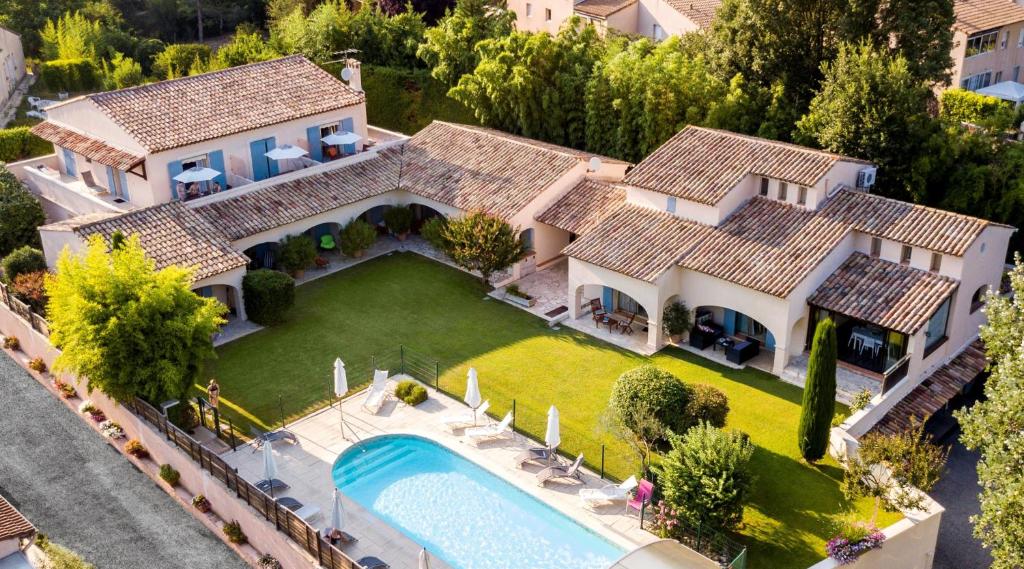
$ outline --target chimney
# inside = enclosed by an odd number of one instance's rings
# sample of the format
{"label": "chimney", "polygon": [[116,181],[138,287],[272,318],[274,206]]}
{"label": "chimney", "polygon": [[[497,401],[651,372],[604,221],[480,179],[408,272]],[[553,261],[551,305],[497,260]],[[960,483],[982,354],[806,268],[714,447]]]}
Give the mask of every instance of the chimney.
{"label": "chimney", "polygon": [[[345,70],[350,74],[347,80],[350,87],[357,91],[362,91],[361,82],[361,65],[359,61],[351,58],[345,59]],[[343,71],[343,79],[344,77],[345,71]]]}

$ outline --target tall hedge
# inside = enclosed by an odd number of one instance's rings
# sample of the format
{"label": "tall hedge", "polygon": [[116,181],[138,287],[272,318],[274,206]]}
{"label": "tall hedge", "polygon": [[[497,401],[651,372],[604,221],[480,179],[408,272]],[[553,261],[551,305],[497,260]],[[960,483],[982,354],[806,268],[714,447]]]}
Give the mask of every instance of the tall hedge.
{"label": "tall hedge", "polygon": [[278,324],[284,320],[289,309],[293,306],[295,297],[295,282],[291,277],[284,273],[268,269],[258,269],[247,273],[242,282],[245,309],[249,319],[257,324],[266,325]]}
{"label": "tall hedge", "polygon": [[837,353],[836,327],[832,319],[826,318],[818,323],[813,340],[804,389],[801,415],[798,431],[798,443],[802,456],[810,463],[822,458],[827,450],[832,419],[835,411]]}
{"label": "tall hedge", "polygon": [[74,59],[54,60],[42,63],[39,67],[40,77],[44,85],[49,91],[58,92],[62,91],[73,92],[94,90],[100,86],[99,74],[95,64],[87,58]]}
{"label": "tall hedge", "polygon": [[31,133],[29,127],[22,126],[5,129],[0,129],[0,161],[7,162],[12,162],[20,160],[53,153],[53,145],[39,137]]}
{"label": "tall hedge", "polygon": [[45,222],[45,214],[39,202],[6,167],[0,165],[0,257],[6,256],[14,250],[26,245],[39,246],[40,244],[37,228]]}
{"label": "tall hedge", "polygon": [[1002,127],[1008,127],[1014,116],[1012,106],[1009,102],[993,97],[962,89],[948,89],[941,94],[940,116],[949,121],[958,123],[963,122],[977,124],[992,122]]}
{"label": "tall hedge", "polygon": [[408,134],[414,134],[434,120],[439,120],[469,124],[477,123],[472,111],[447,95],[448,87],[431,76],[429,70],[413,70],[367,65],[361,67],[362,86],[368,97],[375,104],[367,106],[367,117],[369,122],[380,127]]}

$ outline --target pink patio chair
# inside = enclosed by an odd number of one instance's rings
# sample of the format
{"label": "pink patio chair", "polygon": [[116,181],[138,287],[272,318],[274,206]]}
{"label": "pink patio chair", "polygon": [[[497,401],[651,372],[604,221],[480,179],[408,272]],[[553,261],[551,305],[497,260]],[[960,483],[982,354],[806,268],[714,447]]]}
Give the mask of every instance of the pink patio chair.
{"label": "pink patio chair", "polygon": [[645,503],[649,503],[652,499],[654,486],[650,481],[644,479],[640,481],[635,494],[633,498],[627,502],[627,514],[632,508],[640,512],[644,506]]}

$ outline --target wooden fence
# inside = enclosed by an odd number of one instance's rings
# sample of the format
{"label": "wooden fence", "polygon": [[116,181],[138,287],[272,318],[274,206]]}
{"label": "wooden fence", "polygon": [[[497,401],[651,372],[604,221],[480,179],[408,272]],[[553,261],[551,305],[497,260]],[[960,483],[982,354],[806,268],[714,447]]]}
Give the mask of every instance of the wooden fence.
{"label": "wooden fence", "polygon": [[330,569],[359,569],[358,563],[329,542],[320,532],[290,510],[283,507],[271,497],[238,475],[237,471],[219,457],[172,423],[158,410],[140,398],[124,406],[154,426],[164,436],[214,477],[225,484],[228,489],[234,492],[239,500],[243,501],[258,512],[279,531],[285,534],[317,560],[321,566]]}
{"label": "wooden fence", "polygon": [[49,338],[49,326],[45,319],[41,316],[33,312],[29,306],[15,297],[4,283],[0,282],[0,301],[4,305],[11,309],[11,311],[30,324],[32,328],[44,335]]}

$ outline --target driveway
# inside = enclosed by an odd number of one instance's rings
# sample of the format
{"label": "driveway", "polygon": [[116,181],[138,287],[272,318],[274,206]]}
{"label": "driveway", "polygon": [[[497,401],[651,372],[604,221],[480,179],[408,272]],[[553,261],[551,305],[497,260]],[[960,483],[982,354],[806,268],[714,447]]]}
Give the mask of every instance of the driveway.
{"label": "driveway", "polygon": [[945,507],[940,528],[933,569],[956,569],[990,567],[992,559],[988,552],[972,534],[973,527],[969,520],[970,516],[980,512],[978,497],[979,489],[976,468],[978,454],[967,449],[954,437],[945,473],[933,490],[929,495]]}
{"label": "driveway", "polygon": [[206,569],[242,569],[248,566],[231,550],[85,424],[6,355],[0,353],[0,490],[39,530],[56,542],[77,552],[99,569]]}

